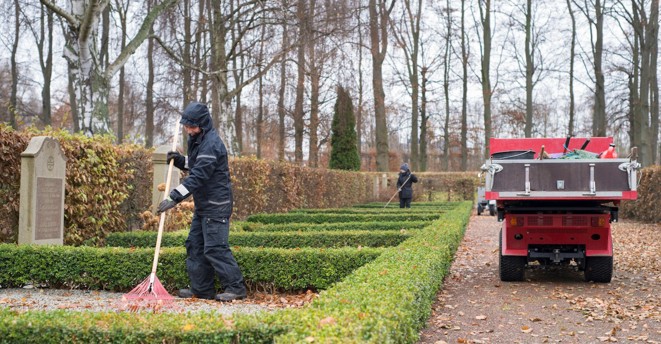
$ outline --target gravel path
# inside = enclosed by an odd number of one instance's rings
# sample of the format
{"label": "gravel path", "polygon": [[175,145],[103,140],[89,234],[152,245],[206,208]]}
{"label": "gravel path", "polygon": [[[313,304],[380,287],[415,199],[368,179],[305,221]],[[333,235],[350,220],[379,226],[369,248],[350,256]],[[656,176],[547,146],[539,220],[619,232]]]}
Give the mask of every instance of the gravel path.
{"label": "gravel path", "polygon": [[[8,288],[0,289],[0,307],[8,308],[21,311],[28,310],[54,310],[91,311],[97,312],[102,311],[118,312],[130,309],[141,311],[154,311],[150,308],[146,308],[135,303],[122,300],[123,293],[116,293],[104,291],[70,290],[29,288]],[[159,307],[160,312],[182,313],[195,312],[209,312],[213,311],[217,313],[227,315],[235,313],[253,313],[272,310],[280,307],[269,304],[255,302],[250,298],[229,303],[223,303],[209,300],[176,298],[173,302],[166,307]]]}
{"label": "gravel path", "polygon": [[661,343],[661,263],[658,257],[661,253],[661,226],[626,222],[613,225],[615,268],[613,282],[606,284],[585,283],[582,273],[569,270],[526,272],[526,282],[501,282],[498,275],[498,234],[501,226],[493,216],[472,216],[464,239],[458,250],[455,260],[439,294],[426,327],[421,333],[420,343],[587,343],[618,342]]}

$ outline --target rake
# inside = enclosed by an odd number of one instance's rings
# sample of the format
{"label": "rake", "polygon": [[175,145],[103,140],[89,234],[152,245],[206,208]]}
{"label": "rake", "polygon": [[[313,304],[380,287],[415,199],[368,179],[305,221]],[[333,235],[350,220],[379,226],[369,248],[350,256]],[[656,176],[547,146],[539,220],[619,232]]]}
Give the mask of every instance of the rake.
{"label": "rake", "polygon": [[389,200],[384,207],[385,210],[392,200],[401,190],[411,177],[412,174],[410,174],[408,178],[405,181],[397,190],[392,196]]}
{"label": "rake", "polygon": [[[174,299],[163,286],[156,274],[166,214],[163,211],[160,215],[158,232],[151,273],[145,280],[128,293],[122,296],[122,300],[129,303],[126,308],[131,311],[136,311],[143,308],[150,308],[156,311],[163,306],[171,304]],[[174,159],[172,159],[169,164],[167,173],[164,199],[168,197],[168,193],[170,189],[174,163]],[[177,122],[175,126],[173,143],[172,146],[172,151],[177,150],[177,141],[179,134],[179,123]]]}

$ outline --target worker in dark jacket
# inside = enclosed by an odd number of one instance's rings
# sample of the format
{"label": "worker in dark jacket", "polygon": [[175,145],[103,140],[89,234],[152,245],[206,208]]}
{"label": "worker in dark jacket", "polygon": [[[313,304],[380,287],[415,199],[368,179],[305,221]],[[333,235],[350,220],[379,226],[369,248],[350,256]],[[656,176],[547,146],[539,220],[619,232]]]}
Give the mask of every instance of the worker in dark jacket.
{"label": "worker in dark jacket", "polygon": [[399,192],[400,208],[410,208],[413,195],[412,183],[418,183],[418,178],[413,174],[411,172],[407,163],[401,164],[399,176],[397,181],[397,185]]}
{"label": "worker in dark jacket", "polygon": [[[174,159],[174,165],[183,170],[188,170],[189,175],[181,184],[171,191],[168,198],[159,204],[158,213],[164,212],[190,196],[194,196],[195,209],[188,238],[185,243],[187,254],[186,264],[190,282],[190,289],[180,289],[178,296],[185,298],[195,297],[206,299],[215,299],[224,302],[246,298],[246,289],[241,271],[230,249],[228,241],[230,220],[232,214],[233,200],[226,147],[213,127],[210,114],[206,105],[198,102],[192,102],[186,106],[180,122],[188,133],[188,151],[186,157],[175,151],[168,152],[167,161]],[[218,276],[224,293],[216,295],[214,274]]]}

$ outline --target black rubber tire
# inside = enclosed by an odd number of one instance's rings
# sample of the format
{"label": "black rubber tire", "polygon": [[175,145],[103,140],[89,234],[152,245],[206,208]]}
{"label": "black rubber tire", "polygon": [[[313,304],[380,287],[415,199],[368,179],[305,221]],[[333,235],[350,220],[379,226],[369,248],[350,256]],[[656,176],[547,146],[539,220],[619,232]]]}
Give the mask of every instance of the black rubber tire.
{"label": "black rubber tire", "polygon": [[612,278],[613,270],[613,257],[612,256],[608,257],[586,257],[584,276],[586,281],[592,281],[598,283],[610,283]]}
{"label": "black rubber tire", "polygon": [[477,215],[481,215],[481,214],[483,211],[483,207],[481,203],[478,203],[477,208]]}
{"label": "black rubber tire", "polygon": [[502,231],[501,229],[499,239],[499,266],[500,280],[505,282],[522,281],[525,279],[525,267],[527,263],[527,257],[523,256],[502,256]]}
{"label": "black rubber tire", "polygon": [[491,216],[495,216],[497,212],[496,211],[496,207],[492,205],[489,205],[489,215]]}

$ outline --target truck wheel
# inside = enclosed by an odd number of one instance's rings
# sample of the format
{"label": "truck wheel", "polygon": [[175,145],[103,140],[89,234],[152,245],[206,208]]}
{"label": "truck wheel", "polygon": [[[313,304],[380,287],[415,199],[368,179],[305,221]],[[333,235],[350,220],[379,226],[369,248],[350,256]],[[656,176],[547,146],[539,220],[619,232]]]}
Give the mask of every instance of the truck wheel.
{"label": "truck wheel", "polygon": [[499,240],[499,263],[500,277],[501,281],[523,281],[525,277],[525,266],[527,263],[527,257],[523,256],[502,256],[502,231],[501,229]]}
{"label": "truck wheel", "polygon": [[599,283],[607,283],[611,282],[612,275],[613,269],[613,256],[607,257],[586,257],[584,276],[586,281],[593,281]]}
{"label": "truck wheel", "polygon": [[478,203],[477,208],[477,215],[481,215],[482,211],[483,211],[483,207],[481,203]]}
{"label": "truck wheel", "polygon": [[494,205],[489,205],[489,215],[491,216],[495,216],[496,214],[496,209]]}

